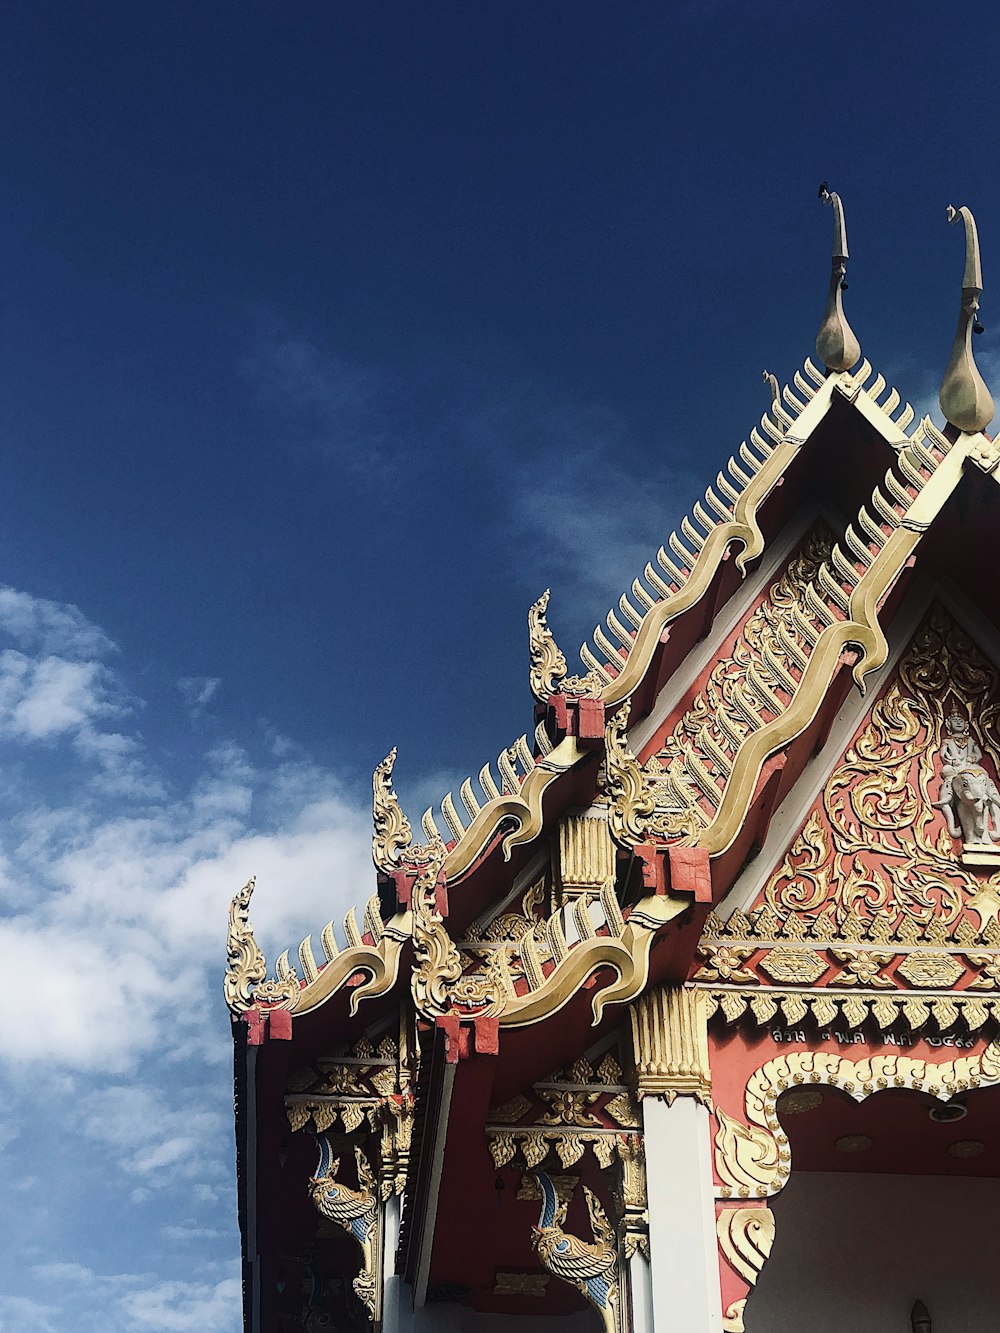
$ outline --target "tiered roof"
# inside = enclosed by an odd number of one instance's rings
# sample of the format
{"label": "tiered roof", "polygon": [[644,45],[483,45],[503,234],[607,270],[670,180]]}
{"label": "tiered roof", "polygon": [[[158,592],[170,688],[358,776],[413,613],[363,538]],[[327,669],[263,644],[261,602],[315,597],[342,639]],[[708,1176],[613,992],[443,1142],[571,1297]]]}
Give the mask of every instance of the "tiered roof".
{"label": "tiered roof", "polygon": [[[361,914],[347,913],[342,948],[329,924],[299,945],[297,966],[283,952],[270,979],[248,922],[251,883],[232,902],[226,994],[236,1030],[244,1231],[281,1195],[282,1226],[308,1239],[317,1222],[306,1190],[308,1150],[297,1136],[287,1172],[267,1156],[288,1129],[336,1115],[343,1133],[381,1133],[384,1190],[406,1189],[398,1265],[422,1301],[429,1287],[462,1281],[482,1305],[496,1265],[492,1253],[470,1253],[463,1230],[493,1186],[485,1139],[508,1146],[531,1107],[544,1106],[559,1067],[570,1068],[597,1042],[607,1057],[577,1066],[582,1090],[605,1069],[593,1136],[599,1144],[622,1128],[625,1054],[615,1046],[625,1007],[664,980],[706,992],[727,1019],[802,1016],[812,1002],[799,994],[823,976],[838,978],[852,1020],[921,1016],[896,981],[868,989],[849,979],[859,944],[899,955],[898,976],[907,981],[907,959],[931,943],[933,920],[887,933],[872,919],[820,928],[758,904],[748,915],[727,897],[832,729],[843,700],[887,668],[894,617],[918,570],[959,583],[988,619],[1000,623],[1000,589],[964,557],[975,540],[995,540],[1000,452],[984,432],[993,407],[970,350],[981,285],[976,227],[967,208],[953,213],[966,226],[967,260],[958,330],[942,390],[946,430],[915,414],[861,356],[841,303],[847,244],[840,200],[827,192],[835,217],[831,286],[817,347],[824,371],[808,360],[784,388],[770,375],[771,405],[727,465],[581,649],[582,673],[572,675],[547,623],[548,591],[529,610],[530,684],[537,703],[532,727],[423,818],[419,845],[392,788],[395,750],[376,768],[373,781],[375,890]],[[996,988],[996,912],[959,941],[968,993],[952,1003],[943,990],[921,1012],[942,1021],[949,1003],[981,1028],[991,1013],[980,977]],[[335,1057],[365,1075],[330,1082],[325,1064]],[[275,1266],[280,1228],[272,1228],[260,1262]],[[522,1106],[521,1116],[505,1123],[496,1108]],[[289,1055],[301,1072],[288,1085]],[[461,1098],[461,1125],[448,1114]]]}

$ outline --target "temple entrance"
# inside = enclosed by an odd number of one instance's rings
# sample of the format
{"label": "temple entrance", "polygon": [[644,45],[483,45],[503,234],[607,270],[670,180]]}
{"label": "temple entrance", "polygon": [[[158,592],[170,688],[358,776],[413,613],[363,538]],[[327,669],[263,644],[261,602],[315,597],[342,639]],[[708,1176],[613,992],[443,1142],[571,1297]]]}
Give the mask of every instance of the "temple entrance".
{"label": "temple entrance", "polygon": [[914,1091],[888,1090],[858,1104],[834,1087],[807,1087],[786,1093],[780,1115],[792,1149],[793,1170],[788,1185],[769,1203],[776,1222],[774,1247],[745,1310],[746,1333],[794,1333],[806,1327],[818,1333],[910,1333],[912,1307],[920,1299],[930,1313],[932,1333],[968,1333],[995,1326],[1000,1272],[991,1238],[1000,1233],[1000,1088],[971,1092],[946,1104]]}

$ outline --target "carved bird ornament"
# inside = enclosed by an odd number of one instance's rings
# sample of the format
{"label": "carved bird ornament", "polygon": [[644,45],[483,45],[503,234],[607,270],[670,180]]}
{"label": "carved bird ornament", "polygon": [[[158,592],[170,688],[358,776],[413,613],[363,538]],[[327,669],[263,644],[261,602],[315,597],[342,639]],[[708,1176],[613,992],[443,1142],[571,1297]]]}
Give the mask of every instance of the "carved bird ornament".
{"label": "carved bird ornament", "polygon": [[536,1175],[542,1195],[542,1208],[538,1224],[532,1230],[536,1250],[544,1266],[554,1275],[562,1280],[576,1284],[591,1303],[603,1312],[611,1304],[615,1281],[616,1248],[614,1232],[598,1199],[585,1185],[584,1188],[594,1241],[586,1242],[562,1230],[568,1205],[559,1200],[554,1184],[547,1174],[540,1172]]}
{"label": "carved bird ornament", "polygon": [[360,1188],[356,1191],[335,1179],[340,1165],[340,1158],[333,1158],[328,1138],[321,1137],[317,1140],[320,1148],[320,1159],[315,1176],[310,1179],[309,1185],[312,1202],[321,1215],[348,1230],[363,1247],[369,1237],[369,1230],[376,1206],[377,1195],[375,1179],[366,1158],[358,1146],[355,1150]]}

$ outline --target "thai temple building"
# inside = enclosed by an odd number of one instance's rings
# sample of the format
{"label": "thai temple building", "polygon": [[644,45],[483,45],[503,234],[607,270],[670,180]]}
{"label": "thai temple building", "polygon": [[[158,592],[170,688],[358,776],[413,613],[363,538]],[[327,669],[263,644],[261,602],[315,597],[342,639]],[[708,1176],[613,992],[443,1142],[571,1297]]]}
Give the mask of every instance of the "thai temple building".
{"label": "thai temple building", "polygon": [[372,895],[336,929],[327,923],[269,970],[248,921],[252,882],[232,900],[225,988],[235,1039],[236,1133],[247,1333],[372,1329],[384,1333],[890,1333],[955,1333],[996,1327],[1000,1263],[1000,757],[1000,449],[987,432],[995,405],[972,357],[982,283],[976,225],[968,208],[948,210],[966,244],[958,330],[939,394],[945,430],[916,415],[864,358],[842,307],[848,249],[841,199],[823,187],[835,223],[830,289],[814,353],[785,385],[766,373],[766,413],[585,645],[574,675],[547,624],[547,592],[528,610],[530,687],[536,702],[524,735],[412,829],[394,792],[394,751],[374,769]]}

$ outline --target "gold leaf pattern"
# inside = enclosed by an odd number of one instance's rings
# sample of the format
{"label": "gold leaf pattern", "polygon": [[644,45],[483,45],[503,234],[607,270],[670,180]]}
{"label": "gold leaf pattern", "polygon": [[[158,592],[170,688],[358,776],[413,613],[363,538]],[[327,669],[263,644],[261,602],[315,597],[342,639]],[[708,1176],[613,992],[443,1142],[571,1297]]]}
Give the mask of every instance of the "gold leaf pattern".
{"label": "gold leaf pattern", "polygon": [[930,931],[935,944],[954,937],[966,904],[983,882],[960,864],[958,846],[943,830],[942,817],[933,804],[937,783],[936,756],[941,744],[946,710],[957,702],[970,717],[976,743],[996,767],[992,743],[1000,716],[997,671],[940,606],[935,606],[916,634],[889,683],[832,775],[780,868],[769,878],[761,902],[783,921],[795,917],[808,926],[830,909],[841,939],[875,921],[895,923],[898,940],[915,944]]}
{"label": "gold leaf pattern", "polygon": [[743,963],[755,953],[754,946],[724,945],[713,945],[699,947],[699,953],[708,960],[695,974],[695,980],[706,981],[717,981],[754,982],[758,979],[752,969],[744,968]]}
{"label": "gold leaf pattern", "polygon": [[721,1198],[769,1197],[782,1189],[792,1169],[788,1139],[779,1121],[778,1100],[787,1087],[803,1084],[819,1084],[837,1087],[859,1102],[882,1090],[899,1086],[923,1090],[945,1102],[962,1090],[1000,1084],[1000,1043],[994,1041],[978,1056],[970,1056],[939,1063],[898,1055],[875,1055],[856,1062],[835,1054],[817,1051],[797,1051],[771,1059],[752,1074],[747,1083],[744,1099],[745,1123],[716,1106],[715,1162]]}
{"label": "gold leaf pattern", "polygon": [[949,954],[917,951],[907,955],[896,971],[914,986],[937,989],[947,989],[954,985],[964,974],[965,969]]}
{"label": "gold leaf pattern", "polygon": [[891,987],[893,983],[892,979],[881,975],[881,969],[892,962],[895,955],[889,952],[866,950],[853,950],[831,949],[832,955],[845,965],[839,983],[843,985],[854,985],[884,987]]}
{"label": "gold leaf pattern", "polygon": [[822,527],[810,536],[770,588],[765,599],[745,623],[730,654],[715,664],[705,684],[656,755],[664,791],[680,808],[697,798],[696,810],[702,824],[715,815],[734,757],[746,736],[777,715],[788,698],[788,680],[780,665],[791,656],[783,639],[799,646],[804,641],[794,613],[809,615],[805,601],[805,590],[830,552],[833,537]]}
{"label": "gold leaf pattern", "polygon": [[812,985],[827,969],[827,964],[815,951],[807,949],[779,947],[770,951],[761,962],[760,967],[776,981],[791,984]]}

